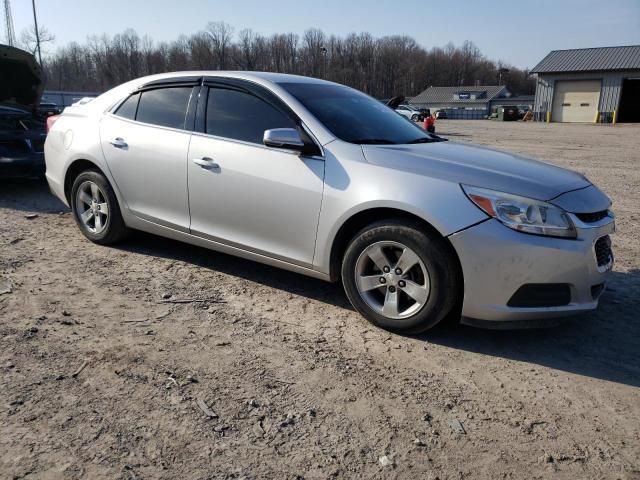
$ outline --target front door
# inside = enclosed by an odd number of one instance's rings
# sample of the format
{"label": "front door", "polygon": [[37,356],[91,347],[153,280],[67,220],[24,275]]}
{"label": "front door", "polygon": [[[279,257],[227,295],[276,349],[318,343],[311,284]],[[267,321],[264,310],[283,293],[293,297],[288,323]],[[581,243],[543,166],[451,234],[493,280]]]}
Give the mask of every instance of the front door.
{"label": "front door", "polygon": [[206,107],[206,122],[203,133],[194,133],[190,144],[188,168],[189,197],[192,233],[230,245],[304,266],[312,266],[317,227],[322,198],[324,174],[324,159],[317,157],[307,157],[264,146],[262,142],[264,131],[273,128],[296,128],[295,120],[276,105],[241,89],[214,87],[209,89]]}

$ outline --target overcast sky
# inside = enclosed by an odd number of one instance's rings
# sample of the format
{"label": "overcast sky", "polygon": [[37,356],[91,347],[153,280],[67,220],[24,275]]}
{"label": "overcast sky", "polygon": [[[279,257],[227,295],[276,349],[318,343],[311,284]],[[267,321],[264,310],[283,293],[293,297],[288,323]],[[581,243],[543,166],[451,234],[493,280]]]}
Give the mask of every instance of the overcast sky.
{"label": "overcast sky", "polygon": [[[56,36],[54,47],[47,47],[48,51],[72,41],[83,42],[88,35],[106,33],[111,35],[133,27],[140,35],[149,34],[153,39],[165,41],[203,29],[209,21],[225,21],[238,30],[249,28],[263,34],[286,32],[303,33],[308,27],[318,27],[328,34],[344,35],[353,32],[367,31],[377,37],[396,34],[410,35],[427,48],[444,45],[450,41],[458,45],[465,40],[472,40],[489,59],[504,61],[522,68],[531,68],[551,50],[572,48],[640,44],[640,0],[438,0],[312,0],[240,0],[224,1],[202,0],[102,0],[98,2],[85,0],[36,0],[38,21]],[[16,34],[33,24],[31,0],[11,0]]]}

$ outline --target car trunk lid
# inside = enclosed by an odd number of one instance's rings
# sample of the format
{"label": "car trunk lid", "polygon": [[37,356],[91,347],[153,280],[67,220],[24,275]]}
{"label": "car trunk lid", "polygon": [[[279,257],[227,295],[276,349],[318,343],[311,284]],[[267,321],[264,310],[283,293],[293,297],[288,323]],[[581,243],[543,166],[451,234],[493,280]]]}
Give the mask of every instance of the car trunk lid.
{"label": "car trunk lid", "polygon": [[0,75],[0,105],[5,105],[24,108],[32,112],[36,110],[41,98],[44,86],[42,80],[41,70],[32,54],[14,47],[4,45],[0,45],[0,71],[11,73],[8,75]]}

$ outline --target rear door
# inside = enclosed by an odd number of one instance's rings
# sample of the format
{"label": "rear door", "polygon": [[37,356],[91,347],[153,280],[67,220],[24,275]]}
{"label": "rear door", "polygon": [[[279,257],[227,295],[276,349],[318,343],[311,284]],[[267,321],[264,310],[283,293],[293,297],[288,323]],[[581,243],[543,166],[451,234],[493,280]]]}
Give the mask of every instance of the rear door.
{"label": "rear door", "polygon": [[197,96],[200,87],[195,85],[174,84],[149,87],[133,94],[111,114],[107,114],[101,122],[100,131],[102,148],[109,168],[117,186],[131,212],[142,219],[183,231],[189,231],[189,218],[187,184],[187,157]]}
{"label": "rear door", "polygon": [[100,125],[100,137],[103,151],[113,178],[127,205],[133,214],[148,221],[187,232],[189,228],[189,201],[187,195],[187,155],[193,127],[193,118],[199,85],[193,84],[168,84],[151,86],[130,96],[111,114],[105,115]]}
{"label": "rear door", "polygon": [[189,193],[192,234],[200,236],[250,251],[304,266],[312,265],[324,180],[324,159],[319,156],[306,156],[267,147],[262,143],[264,131],[273,128],[297,128],[299,124],[282,105],[256,92],[262,89],[255,86],[238,87],[237,82],[233,85],[218,84],[211,85],[197,114],[202,120],[201,132],[194,133],[189,150]]}

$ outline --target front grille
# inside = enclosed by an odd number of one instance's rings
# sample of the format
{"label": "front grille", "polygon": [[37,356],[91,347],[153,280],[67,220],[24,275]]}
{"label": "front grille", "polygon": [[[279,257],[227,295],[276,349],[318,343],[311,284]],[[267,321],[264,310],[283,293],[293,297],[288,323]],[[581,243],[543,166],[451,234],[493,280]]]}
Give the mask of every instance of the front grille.
{"label": "front grille", "polygon": [[609,236],[607,235],[598,239],[595,244],[594,248],[597,261],[597,265],[600,267],[604,266],[610,263],[612,259],[611,241]]}
{"label": "front grille", "polygon": [[604,210],[596,212],[588,213],[578,213],[574,214],[583,222],[588,223],[593,223],[606,218],[608,214],[608,210]]}

